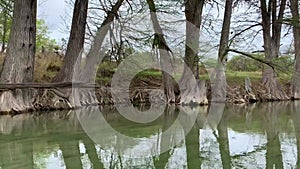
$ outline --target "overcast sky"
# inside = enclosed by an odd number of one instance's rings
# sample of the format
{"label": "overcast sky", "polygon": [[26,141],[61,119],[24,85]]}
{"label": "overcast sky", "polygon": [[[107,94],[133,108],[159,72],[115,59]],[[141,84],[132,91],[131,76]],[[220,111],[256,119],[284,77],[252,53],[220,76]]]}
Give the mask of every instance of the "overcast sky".
{"label": "overcast sky", "polygon": [[[50,37],[55,39],[59,42],[60,42],[62,38],[66,38],[68,37],[68,33],[66,32],[67,28],[67,27],[64,23],[64,19],[66,23],[70,24],[72,13],[72,9],[66,4],[65,0],[37,0],[39,1],[38,10],[38,17],[39,19],[43,19],[45,20],[50,32],[51,32]],[[286,51],[289,46],[291,42],[291,37],[289,36],[282,39],[283,47],[282,45],[281,50]],[[262,40],[258,41],[254,41],[257,43],[252,44],[250,47],[252,46],[258,50],[262,49]],[[219,15],[219,19],[222,19],[222,15],[222,11]],[[70,18],[65,18],[68,14]],[[246,49],[242,49],[246,51],[248,50]],[[204,37],[203,34],[200,36]],[[221,26],[216,26],[217,28]],[[39,3],[42,2],[44,3]],[[253,50],[255,49],[250,49]]]}
{"label": "overcast sky", "polygon": [[55,39],[59,41],[62,39],[60,38],[66,38],[67,35],[61,30],[64,29],[63,19],[62,18],[64,17],[67,10],[69,11],[71,9],[67,9],[67,6],[64,0],[39,0],[40,2],[43,1],[43,3],[39,3],[38,10],[38,17],[39,19],[43,19],[45,20],[50,32],[51,32],[50,37]]}

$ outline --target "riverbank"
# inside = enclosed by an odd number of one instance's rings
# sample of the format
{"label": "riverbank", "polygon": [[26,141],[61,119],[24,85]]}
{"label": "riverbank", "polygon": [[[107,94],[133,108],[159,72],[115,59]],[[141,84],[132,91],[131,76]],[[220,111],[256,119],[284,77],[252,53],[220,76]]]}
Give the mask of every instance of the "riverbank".
{"label": "riverbank", "polygon": [[[109,105],[117,102],[112,96],[110,83],[117,69],[118,65],[116,62],[104,61],[98,66],[98,70],[95,79],[95,89],[80,89],[80,94],[75,97],[81,97],[85,95],[89,95],[88,98],[92,96],[93,100],[84,103],[78,102],[78,105],[70,100],[75,98],[69,98],[66,94],[67,92],[69,96],[72,91],[72,84],[66,87],[42,88],[35,88],[30,90],[34,93],[34,99],[31,104],[31,108],[25,110],[27,111],[69,109],[73,109],[79,107],[82,105],[96,104],[103,105]],[[261,83],[262,76],[260,71],[233,71],[227,68],[226,75],[227,87],[226,102],[237,104],[242,104],[251,102],[268,101],[274,101],[274,99],[268,97],[269,93]],[[135,104],[144,103],[150,103],[150,95],[152,91],[157,91],[162,88],[162,75],[161,71],[157,70],[148,69],[137,74],[133,80],[132,78],[129,90],[124,90],[122,96],[129,92],[130,101]],[[40,84],[50,83],[60,69],[63,59],[62,57],[54,53],[43,53],[36,56],[36,68],[34,73],[35,83]],[[279,81],[284,91],[289,95],[290,91],[290,85],[289,81],[291,78],[291,74],[285,73],[279,73]],[[200,80],[206,80],[207,96],[209,101],[211,97],[209,72],[201,70]],[[176,100],[180,101],[180,92],[176,92]],[[3,61],[3,57],[0,57],[0,62]],[[20,111],[16,110],[14,111],[18,112]]]}

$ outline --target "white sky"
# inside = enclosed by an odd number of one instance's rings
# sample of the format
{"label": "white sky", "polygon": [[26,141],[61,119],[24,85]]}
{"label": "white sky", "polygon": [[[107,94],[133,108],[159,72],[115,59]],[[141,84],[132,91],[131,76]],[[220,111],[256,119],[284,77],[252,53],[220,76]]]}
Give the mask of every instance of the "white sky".
{"label": "white sky", "polygon": [[[38,10],[38,14],[37,14],[39,19],[43,19],[45,20],[50,32],[51,32],[50,37],[55,39],[60,42],[61,38],[66,38],[68,35],[61,30],[65,29],[64,23],[62,18],[64,17],[66,12],[64,11],[68,10],[69,11],[71,9],[67,9],[67,6],[64,0],[39,0]],[[42,3],[39,2],[44,2]]]}
{"label": "white sky", "polygon": [[[70,24],[70,18],[62,18],[68,16],[66,15],[72,16],[72,9],[66,4],[65,0],[37,0],[39,1],[38,10],[38,17],[39,19],[43,19],[45,20],[50,32],[51,32],[49,36],[55,39],[59,42],[60,42],[62,38],[66,38],[68,37],[68,33],[66,31],[67,25],[64,23],[64,19],[66,23]],[[283,45],[284,44],[281,49],[282,50],[286,50],[291,42],[291,37],[287,37],[283,39],[282,40]],[[256,44],[254,48],[262,49],[262,42],[260,42],[256,41]],[[221,18],[222,20],[223,11],[221,10],[219,14],[219,19]],[[246,50],[247,52],[247,49],[243,49]],[[42,2],[44,3],[39,3]]]}

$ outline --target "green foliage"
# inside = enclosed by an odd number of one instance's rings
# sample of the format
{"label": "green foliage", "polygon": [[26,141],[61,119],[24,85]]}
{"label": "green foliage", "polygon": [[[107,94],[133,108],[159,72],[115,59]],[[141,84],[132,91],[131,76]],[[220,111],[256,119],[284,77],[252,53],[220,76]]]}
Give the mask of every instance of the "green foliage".
{"label": "green foliage", "polygon": [[[0,39],[3,40],[3,35],[4,37],[5,36],[4,40],[5,44],[7,44],[9,39],[10,30],[12,23],[12,17],[8,14],[5,12],[1,12],[0,15],[0,26],[1,24],[0,31],[1,29]],[[6,21],[6,28],[7,26],[6,30],[7,29],[5,33],[5,35],[3,34],[4,32],[4,24]]]}
{"label": "green foliage", "polygon": [[12,18],[13,12],[12,14],[13,8],[13,1],[11,0],[3,0],[1,1],[0,2],[0,35],[0,39],[2,44],[7,44],[9,39],[10,30],[12,23]]}
{"label": "green foliage", "polygon": [[289,72],[292,72],[294,69],[294,61],[295,61],[293,56],[283,56],[278,58],[273,62],[277,65]]}
{"label": "green foliage", "polygon": [[56,41],[55,39],[51,39],[49,36],[49,32],[50,33],[46,24],[44,20],[40,19],[41,20],[37,20],[36,27],[37,31],[36,36],[36,43],[37,51],[47,50],[48,51],[52,51],[59,48],[59,46]]}
{"label": "green foliage", "polygon": [[[242,56],[234,56],[227,64],[227,69],[228,69],[232,71],[247,71],[249,72],[262,71],[264,64],[250,58],[249,58]],[[273,63],[278,66],[282,69],[282,68],[289,72],[293,71],[294,64],[294,60],[292,56],[282,56],[276,59],[275,59]],[[265,56],[261,55],[256,55],[255,57],[263,60]],[[276,65],[275,68],[276,70]]]}
{"label": "green foliage", "polygon": [[[250,58],[249,58],[242,56],[235,56],[229,60],[227,64],[227,69],[234,71],[248,71],[250,72],[261,71],[263,67],[263,64],[257,61]],[[263,56],[261,55],[256,55],[257,58],[263,59]]]}
{"label": "green foliage", "polygon": [[104,61],[98,66],[96,78],[96,83],[104,85],[108,85],[110,82],[113,76],[118,65],[117,62],[110,61],[106,60],[108,61]]}
{"label": "green foliage", "polygon": [[[38,21],[37,19],[36,26],[37,31],[36,34],[36,48],[38,52],[41,52],[43,48],[47,51],[52,51],[59,48],[59,46],[56,41],[55,39],[51,39],[49,36],[49,30],[44,20],[40,19]],[[4,40],[5,44],[7,44],[9,40],[9,36],[12,23],[12,16],[8,14],[4,11],[1,11],[0,14],[0,39],[2,44],[3,36],[5,36]],[[6,21],[6,25],[7,29],[5,35],[3,34],[4,30],[4,25]]]}

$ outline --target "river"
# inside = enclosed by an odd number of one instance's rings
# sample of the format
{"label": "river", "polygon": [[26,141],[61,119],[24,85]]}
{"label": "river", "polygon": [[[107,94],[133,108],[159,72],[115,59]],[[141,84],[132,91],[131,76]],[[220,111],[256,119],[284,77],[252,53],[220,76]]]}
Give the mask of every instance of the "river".
{"label": "river", "polygon": [[124,105],[97,107],[87,107],[79,110],[46,112],[38,112],[31,114],[24,114],[12,116],[6,115],[0,116],[0,169],[21,169],[38,168],[58,169],[68,168],[72,169],[83,168],[94,168],[98,169],[105,168],[134,168],[138,169],[147,168],[172,168],[176,169],[187,168],[193,169],[200,168],[251,168],[300,168],[300,112],[300,102],[273,102],[271,103],[260,103],[245,105],[234,105],[218,103],[214,103],[208,106],[196,106],[192,107],[186,106],[154,105],[149,106],[141,105],[134,107],[130,105]]}

